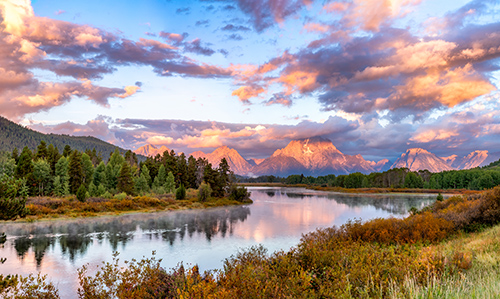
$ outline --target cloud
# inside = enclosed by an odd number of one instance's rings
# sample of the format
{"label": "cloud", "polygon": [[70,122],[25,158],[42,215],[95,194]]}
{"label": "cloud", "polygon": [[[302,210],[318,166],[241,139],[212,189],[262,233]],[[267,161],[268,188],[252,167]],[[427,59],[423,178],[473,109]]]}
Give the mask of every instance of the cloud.
{"label": "cloud", "polygon": [[184,14],[186,15],[190,13],[190,8],[188,7],[184,7],[182,8],[178,8],[176,11],[177,14]]}
{"label": "cloud", "polygon": [[210,22],[210,20],[206,19],[204,20],[200,20],[196,21],[195,26],[208,26]]}
{"label": "cloud", "polygon": [[[315,95],[325,111],[342,111],[376,116],[375,111],[388,110],[392,121],[399,121],[409,116],[414,120],[422,119],[427,113],[435,109],[448,109],[488,94],[496,89],[490,73],[498,69],[495,60],[500,57],[500,23],[467,25],[458,32],[451,32],[440,36],[421,38],[412,34],[408,30],[387,27],[382,31],[374,30],[370,35],[354,36],[334,42],[323,36],[314,47],[301,48],[294,53],[288,52],[256,67],[254,73],[237,77],[237,83],[246,87],[238,87],[232,95],[240,95],[240,100],[250,104],[252,97],[257,97],[271,89],[276,92],[294,96]],[[327,7],[331,12],[335,9],[344,12],[351,8],[336,5]],[[403,12],[401,7],[396,9],[398,15]],[[410,1],[407,5],[413,5],[418,2]],[[386,9],[388,0],[382,3]],[[256,89],[255,86],[265,89]]]}
{"label": "cloud", "polygon": [[[3,1],[0,5],[0,45],[2,53],[0,57],[0,106],[3,114],[13,119],[18,119],[26,114],[46,111],[69,102],[76,97],[87,99],[107,108],[109,98],[126,98],[136,93],[140,86],[104,87],[96,84],[103,76],[115,72],[120,66],[151,66],[154,72],[161,76],[170,76],[177,75],[210,78],[229,77],[232,72],[223,68],[199,62],[187,57],[183,53],[187,52],[205,55],[213,55],[214,51],[197,39],[188,42],[184,41],[187,34],[160,32],[159,36],[167,41],[166,43],[151,39],[141,38],[136,42],[112,33],[88,26],[36,16],[28,0],[15,2]],[[33,74],[36,69],[47,71],[59,76],[58,82],[43,82]]]}
{"label": "cloud", "polygon": [[250,31],[250,28],[243,26],[239,25],[239,26],[231,24],[227,24],[227,25],[221,28],[221,30],[226,31]]}

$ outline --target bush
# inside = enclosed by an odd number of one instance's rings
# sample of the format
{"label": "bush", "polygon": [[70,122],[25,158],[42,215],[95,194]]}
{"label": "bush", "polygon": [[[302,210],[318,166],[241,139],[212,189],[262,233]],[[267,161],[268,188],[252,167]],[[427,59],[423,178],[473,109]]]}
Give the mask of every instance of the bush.
{"label": "bush", "polygon": [[238,186],[234,184],[230,186],[228,191],[230,199],[242,202],[245,200],[249,199],[251,194],[244,186]]}
{"label": "bush", "polygon": [[10,220],[14,219],[19,216],[23,218],[26,214],[26,199],[23,193],[25,188],[25,184],[24,180],[20,179],[17,180],[4,174],[0,178],[0,220]]}
{"label": "bush", "polygon": [[127,193],[123,192],[121,193],[119,193],[114,196],[114,198],[120,200],[125,200],[123,199],[127,198]]}
{"label": "bush", "polygon": [[176,193],[176,199],[179,200],[184,200],[186,196],[186,190],[184,186],[182,185],[184,184],[180,184],[179,188],[177,188]]}
{"label": "bush", "polygon": [[198,190],[198,199],[203,202],[205,201],[211,196],[212,190],[210,186],[204,182],[202,182],[199,187]]}
{"label": "bush", "polygon": [[106,199],[110,199],[114,197],[112,195],[109,191],[105,191],[102,195],[102,197]]}
{"label": "bush", "polygon": [[76,196],[79,201],[81,202],[85,202],[86,198],[86,195],[87,191],[84,184],[82,183],[78,189],[77,193],[76,191]]}

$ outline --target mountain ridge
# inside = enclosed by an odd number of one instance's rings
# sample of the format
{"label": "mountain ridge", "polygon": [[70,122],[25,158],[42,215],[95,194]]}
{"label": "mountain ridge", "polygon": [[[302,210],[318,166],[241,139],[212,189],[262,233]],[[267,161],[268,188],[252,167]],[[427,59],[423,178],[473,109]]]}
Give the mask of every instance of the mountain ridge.
{"label": "mountain ridge", "polygon": [[70,145],[72,149],[76,149],[80,151],[91,150],[95,148],[97,152],[101,152],[104,159],[107,159],[112,152],[117,149],[123,154],[126,150],[117,146],[94,137],[90,136],[72,136],[61,134],[45,134],[31,129],[15,123],[1,116],[0,117],[0,150],[10,152],[16,148],[20,151],[26,146],[32,150],[36,149],[42,140],[48,144],[52,144],[59,149],[60,154],[66,145]]}

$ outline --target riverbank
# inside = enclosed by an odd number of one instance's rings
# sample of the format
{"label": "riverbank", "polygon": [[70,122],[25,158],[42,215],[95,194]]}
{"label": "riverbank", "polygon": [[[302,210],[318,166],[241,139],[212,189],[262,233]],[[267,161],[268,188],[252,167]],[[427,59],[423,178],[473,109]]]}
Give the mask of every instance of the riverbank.
{"label": "riverbank", "polygon": [[29,222],[41,220],[72,218],[118,215],[130,213],[144,213],[171,210],[203,209],[224,206],[229,206],[247,204],[253,203],[250,199],[242,201],[232,200],[226,197],[222,198],[217,198],[211,197],[204,201],[199,201],[197,197],[197,190],[189,190],[185,200],[176,200],[173,194],[159,195],[131,196],[116,196],[112,198],[93,197],[87,198],[85,202],[78,201],[75,196],[68,196],[63,198],[49,197],[34,197],[28,198],[26,202],[27,214],[25,218],[19,218],[15,221],[24,221]]}
{"label": "riverbank", "polygon": [[303,188],[320,191],[324,191],[344,193],[374,194],[395,193],[431,194],[440,194],[438,193],[453,195],[464,195],[477,194],[484,191],[471,190],[465,189],[428,189],[406,188],[350,188],[334,187],[316,186],[304,184],[294,184],[272,183],[240,183],[239,185],[247,187],[290,187]]}

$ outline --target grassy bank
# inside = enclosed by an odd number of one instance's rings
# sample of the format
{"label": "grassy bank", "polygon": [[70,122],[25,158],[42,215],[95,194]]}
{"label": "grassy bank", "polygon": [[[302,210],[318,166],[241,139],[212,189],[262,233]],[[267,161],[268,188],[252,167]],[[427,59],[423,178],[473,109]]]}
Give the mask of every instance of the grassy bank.
{"label": "grassy bank", "polygon": [[75,196],[68,196],[63,198],[49,197],[36,197],[28,198],[26,204],[27,210],[27,214],[26,218],[20,220],[29,221],[58,218],[89,217],[103,215],[116,215],[134,212],[151,212],[168,210],[201,209],[221,206],[236,205],[251,203],[251,199],[243,202],[238,201],[227,198],[217,198],[211,197],[204,201],[199,201],[197,196],[198,190],[189,189],[185,200],[176,200],[174,195],[170,194],[162,195],[128,196],[119,194],[112,198],[98,198],[94,197],[88,198],[83,202],[77,200]]}

